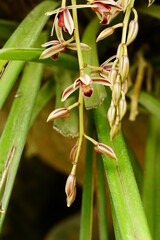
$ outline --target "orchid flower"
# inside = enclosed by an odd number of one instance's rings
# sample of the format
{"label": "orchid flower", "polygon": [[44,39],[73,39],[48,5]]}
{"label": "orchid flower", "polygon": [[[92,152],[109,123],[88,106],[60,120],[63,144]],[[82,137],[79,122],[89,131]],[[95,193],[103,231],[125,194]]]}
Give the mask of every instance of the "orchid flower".
{"label": "orchid flower", "polygon": [[[59,58],[59,54],[60,52],[64,52],[67,50],[65,49],[77,50],[76,43],[72,43],[74,39],[74,37],[73,37],[66,41],[64,40],[62,32],[62,29],[56,24],[56,33],[58,40],[54,40],[47,42],[42,45],[42,47],[47,47],[47,49],[43,51],[40,57],[40,59],[43,59],[51,57],[53,60],[57,60]],[[89,50],[91,49],[87,44],[81,43],[80,42],[82,50]],[[56,23],[57,23],[58,19],[56,19]]]}
{"label": "orchid flower", "polygon": [[[87,8],[92,6],[81,4],[79,5],[65,6],[61,6],[61,7],[53,11],[46,12],[46,15],[49,16],[56,14],[55,15],[55,16],[51,33],[51,37],[53,34],[55,25],[58,24],[58,26],[64,30],[64,31],[70,33],[68,34],[72,35],[74,30],[74,25],[72,17],[69,11],[71,9],[77,8],[75,9],[83,8]],[[56,20],[58,20],[57,22],[56,24]]]}
{"label": "orchid flower", "polygon": [[89,75],[85,74],[84,75],[76,79],[74,83],[65,89],[62,95],[62,99],[61,100],[62,102],[66,100],[72,93],[80,87],[80,88],[82,92],[85,97],[91,97],[93,93],[92,83],[95,84],[99,84],[107,86],[111,86],[111,85],[110,81],[104,78],[98,77],[94,77],[90,78]]}
{"label": "orchid flower", "polygon": [[122,11],[122,9],[119,3],[120,2],[116,2],[112,0],[102,0],[98,1],[96,0],[92,0],[94,1],[89,1],[89,3],[92,7],[92,10],[96,12],[98,16],[101,21],[101,24],[105,25],[110,23],[111,20],[121,11]]}

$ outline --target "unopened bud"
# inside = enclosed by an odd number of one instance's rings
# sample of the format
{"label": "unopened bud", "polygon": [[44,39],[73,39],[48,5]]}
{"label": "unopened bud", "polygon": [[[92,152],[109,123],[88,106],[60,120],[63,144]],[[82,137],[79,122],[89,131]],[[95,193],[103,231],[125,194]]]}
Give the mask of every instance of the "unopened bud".
{"label": "unopened bud", "polygon": [[124,96],[123,95],[119,102],[119,115],[121,121],[124,116],[127,110],[127,103]]}
{"label": "unopened bud", "polygon": [[117,157],[113,149],[107,145],[106,145],[102,143],[98,143],[94,148],[94,150],[98,153],[103,154],[107,156],[116,160],[117,158]]}
{"label": "unopened bud", "polygon": [[119,68],[121,76],[122,81],[123,83],[128,75],[129,71],[129,60],[127,55],[123,55],[120,59]]}
{"label": "unopened bud", "polygon": [[108,110],[107,116],[110,127],[112,127],[115,120],[115,117],[116,109],[112,101],[111,104]]}
{"label": "unopened bud", "polygon": [[74,201],[76,197],[76,188],[75,186],[73,193],[70,197],[67,197],[67,207],[70,207]]}
{"label": "unopened bud", "polygon": [[116,119],[116,121],[112,128],[111,127],[110,136],[110,140],[112,141],[115,136],[117,136],[121,128],[121,124],[119,120],[118,122]]}
{"label": "unopened bud", "polygon": [[70,159],[72,163],[74,162],[77,152],[78,146],[78,142],[76,142],[76,143],[71,150],[70,155]]}
{"label": "unopened bud", "polygon": [[114,84],[116,80],[117,76],[117,72],[116,69],[112,69],[109,74],[109,82],[110,80],[111,84]]}
{"label": "unopened bud", "polygon": [[121,88],[120,77],[118,76],[116,81],[113,86],[112,93],[112,99],[115,106],[116,106],[120,97],[121,93]]}
{"label": "unopened bud", "polygon": [[76,186],[76,179],[75,175],[71,174],[70,174],[67,179],[65,187],[65,191],[67,196],[67,206],[69,207],[73,202],[75,198],[74,194],[75,196]]}
{"label": "unopened bud", "polygon": [[137,37],[138,31],[138,21],[137,20],[133,20],[129,23],[129,27],[127,39],[127,45],[131,44],[135,39]]}
{"label": "unopened bud", "polygon": [[114,31],[114,27],[109,27],[107,28],[101,32],[98,36],[96,40],[96,42],[100,41],[113,34]]}
{"label": "unopened bud", "polygon": [[128,80],[127,77],[123,83],[122,82],[121,89],[124,93],[125,95],[127,93],[128,89]]}
{"label": "unopened bud", "polygon": [[117,53],[116,58],[119,59],[121,55],[122,51],[123,45],[120,43],[117,49]]}
{"label": "unopened bud", "polygon": [[70,112],[68,108],[60,108],[58,109],[57,109],[51,112],[47,119],[47,122],[52,121],[58,118],[65,118],[69,116]]}

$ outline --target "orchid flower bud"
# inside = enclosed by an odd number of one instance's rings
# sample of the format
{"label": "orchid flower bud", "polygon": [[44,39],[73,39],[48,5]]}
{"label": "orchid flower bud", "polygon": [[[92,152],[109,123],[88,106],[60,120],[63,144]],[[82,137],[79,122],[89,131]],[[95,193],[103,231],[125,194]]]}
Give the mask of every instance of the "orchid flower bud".
{"label": "orchid flower bud", "polygon": [[112,83],[110,84],[114,84],[116,80],[117,76],[117,70],[114,68],[113,70],[112,68],[109,74],[109,81]]}
{"label": "orchid flower bud", "polygon": [[58,109],[57,109],[51,112],[47,119],[47,122],[52,121],[59,118],[65,118],[69,116],[70,112],[68,108],[60,108]]}
{"label": "orchid flower bud", "polygon": [[119,113],[120,119],[121,121],[124,116],[127,110],[127,103],[125,99],[125,95],[124,97],[123,95],[119,102]]}
{"label": "orchid flower bud", "polygon": [[112,101],[111,104],[108,110],[107,116],[110,127],[112,127],[115,120],[115,117],[116,109]]}
{"label": "orchid flower bud", "polygon": [[132,20],[131,21],[129,24],[128,36],[127,37],[127,42],[126,44],[128,45],[134,41],[138,33],[138,16],[137,11],[133,8],[132,10],[134,14],[134,19]]}
{"label": "orchid flower bud", "polygon": [[127,77],[123,83],[122,82],[121,89],[124,93],[125,95],[127,93],[128,89],[128,80]]}
{"label": "orchid flower bud", "polygon": [[115,136],[117,136],[121,128],[121,122],[119,121],[119,117],[117,117],[115,123],[111,129],[110,134],[110,140],[112,141]]}
{"label": "orchid flower bud", "polygon": [[103,154],[107,156],[116,160],[117,158],[116,154],[112,148],[107,145],[100,143],[98,143],[94,148],[94,150],[98,153]]}
{"label": "orchid flower bud", "polygon": [[77,153],[78,145],[78,140],[71,150],[70,155],[70,159],[73,164],[74,161]]}
{"label": "orchid flower bud", "polygon": [[116,81],[113,86],[112,95],[112,99],[115,106],[118,104],[118,101],[120,97],[121,93],[121,86],[120,77],[118,74]]}
{"label": "orchid flower bud", "polygon": [[109,27],[105,29],[98,35],[98,36],[96,40],[96,42],[100,41],[113,34],[114,32],[114,27]]}
{"label": "orchid flower bud", "polygon": [[67,205],[69,208],[75,199],[76,193],[76,179],[75,175],[71,174],[70,174],[67,179],[65,187],[65,191],[67,196]]}
{"label": "orchid flower bud", "polygon": [[123,83],[128,75],[129,71],[129,59],[127,55],[122,55],[121,59],[120,57],[119,70],[121,75],[121,79]]}

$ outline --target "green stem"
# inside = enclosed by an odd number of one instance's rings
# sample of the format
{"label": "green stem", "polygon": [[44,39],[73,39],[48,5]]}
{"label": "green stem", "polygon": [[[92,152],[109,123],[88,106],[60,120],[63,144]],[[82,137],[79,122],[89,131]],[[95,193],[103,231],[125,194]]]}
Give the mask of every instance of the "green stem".
{"label": "green stem", "polygon": [[127,8],[124,19],[123,23],[123,27],[122,36],[121,43],[124,44],[126,42],[127,30],[130,17],[131,11],[134,5],[134,1],[136,0],[131,0],[131,1]]}
{"label": "green stem", "polygon": [[[76,167],[78,160],[81,148],[83,138],[84,130],[84,126],[83,109],[83,95],[80,88],[79,93],[79,136],[78,147],[76,157],[74,163],[73,170],[72,168],[72,173],[75,174],[76,172]],[[81,77],[84,73],[84,63],[81,48],[80,43],[79,30],[78,25],[77,10],[75,9],[72,10],[73,14],[73,18],[74,24],[75,29],[74,34],[75,39],[77,48],[78,59],[80,72]],[[72,5],[76,5],[76,0],[72,0]]]}

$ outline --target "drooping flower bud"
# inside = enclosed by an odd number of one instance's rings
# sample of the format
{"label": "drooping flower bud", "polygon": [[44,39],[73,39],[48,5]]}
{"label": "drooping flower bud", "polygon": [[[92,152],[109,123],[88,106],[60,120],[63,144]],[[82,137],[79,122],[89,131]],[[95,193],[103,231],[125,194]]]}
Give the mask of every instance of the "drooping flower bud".
{"label": "drooping flower bud", "polygon": [[134,20],[132,20],[129,24],[129,29],[127,39],[127,45],[131,44],[135,39],[137,37],[138,31],[138,21]]}
{"label": "drooping flower bud", "polygon": [[110,140],[112,141],[115,136],[117,136],[121,128],[121,122],[119,121],[119,117],[117,117],[115,123],[111,129],[110,134]]}
{"label": "drooping flower bud", "polygon": [[128,75],[129,71],[129,60],[127,55],[122,55],[121,59],[120,57],[119,70],[121,75],[121,79],[123,83],[124,82]]}
{"label": "drooping flower bud", "polygon": [[103,154],[107,156],[116,160],[117,158],[116,154],[112,148],[107,145],[106,145],[102,143],[98,143],[94,148],[94,150],[98,153]]}
{"label": "drooping flower bud", "polygon": [[65,191],[67,196],[67,206],[70,207],[70,206],[73,202],[75,200],[76,192],[76,179],[75,175],[71,174],[70,174],[67,179],[65,187]]}
{"label": "drooping flower bud", "polygon": [[116,69],[112,69],[109,74],[109,82],[110,80],[111,84],[114,84],[116,80],[117,76],[117,70]]}
{"label": "drooping flower bud", "polygon": [[124,116],[127,110],[127,103],[125,99],[125,95],[124,97],[123,95],[119,102],[119,116],[121,121]]}
{"label": "drooping flower bud", "polygon": [[78,145],[78,140],[71,150],[70,155],[70,159],[73,164],[74,161],[77,153]]}
{"label": "drooping flower bud", "polygon": [[114,27],[110,27],[105,29],[98,35],[98,36],[96,40],[96,42],[100,41],[113,34],[114,32]]}
{"label": "drooping flower bud", "polygon": [[116,106],[120,97],[121,93],[121,86],[120,77],[118,74],[116,81],[113,86],[112,93],[112,99],[115,106]]}
{"label": "drooping flower bud", "polygon": [[60,108],[58,109],[57,109],[51,112],[47,119],[47,122],[52,121],[59,118],[65,118],[69,116],[70,112],[68,108]]}
{"label": "drooping flower bud", "polygon": [[122,82],[121,89],[124,93],[125,95],[127,93],[128,89],[128,80],[127,77],[123,83]]}
{"label": "drooping flower bud", "polygon": [[76,188],[75,186],[73,193],[70,197],[67,197],[67,207],[70,207],[74,201],[76,197]]}
{"label": "drooping flower bud", "polygon": [[108,110],[107,116],[110,127],[112,127],[115,120],[115,117],[116,109],[112,101],[111,104]]}

